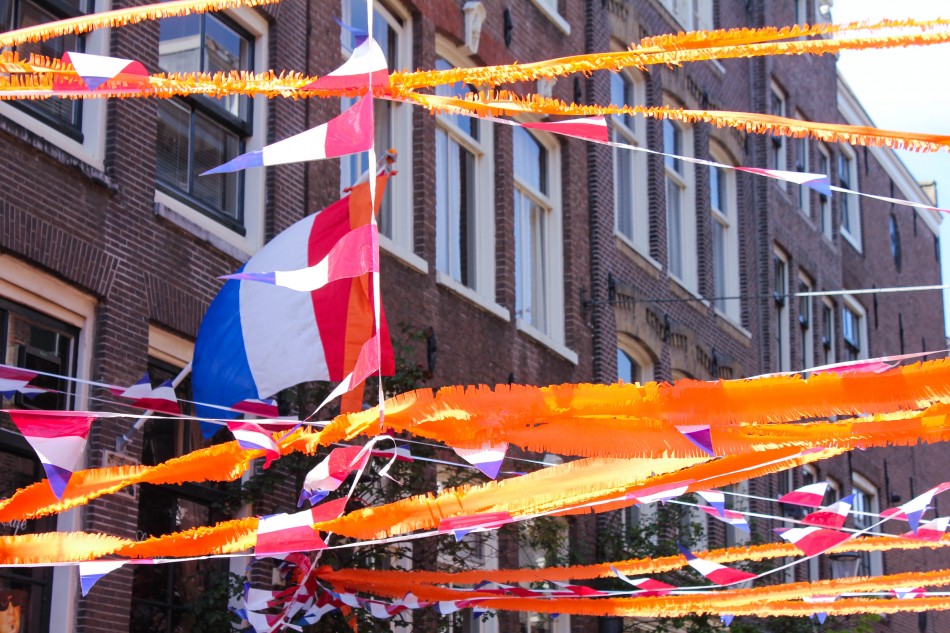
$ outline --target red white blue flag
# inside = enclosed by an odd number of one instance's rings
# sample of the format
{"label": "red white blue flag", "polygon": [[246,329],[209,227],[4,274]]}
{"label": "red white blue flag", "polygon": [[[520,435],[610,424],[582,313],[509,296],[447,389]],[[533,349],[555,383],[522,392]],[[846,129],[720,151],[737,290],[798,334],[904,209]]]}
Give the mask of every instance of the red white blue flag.
{"label": "red white blue flag", "polygon": [[815,512],[806,515],[802,520],[804,524],[837,529],[843,527],[850,511],[854,497],[853,494],[842,498],[833,504]]}
{"label": "red white blue flag", "polygon": [[795,545],[807,556],[813,556],[824,552],[850,539],[852,535],[848,533],[817,527],[797,527],[795,528],[776,530],[783,539]]}
{"label": "red white blue flag", "polygon": [[79,414],[71,412],[8,410],[9,415],[24,437],[34,450],[43,465],[50,486],[57,499],[61,499],[71,477],[79,462],[92,423],[98,416],[89,413]]}
{"label": "red white blue flag", "polygon": [[691,567],[712,582],[722,586],[735,584],[756,578],[756,574],[746,572],[728,567],[696,557],[692,552],[691,552],[680,544],[679,549]]}
{"label": "red white blue flag", "polygon": [[777,500],[782,503],[816,508],[821,507],[825,494],[829,486],[828,482],[819,482],[821,483],[810,484],[799,488],[791,492],[784,494]]}

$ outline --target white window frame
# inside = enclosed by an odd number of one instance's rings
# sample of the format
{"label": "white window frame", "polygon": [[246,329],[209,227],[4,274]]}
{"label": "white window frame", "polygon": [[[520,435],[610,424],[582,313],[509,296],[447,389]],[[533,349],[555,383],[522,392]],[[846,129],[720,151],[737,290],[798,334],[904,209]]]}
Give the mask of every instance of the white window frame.
{"label": "white window frame", "polygon": [[[715,208],[712,204],[711,183],[710,181],[710,198],[711,222],[716,222],[722,227],[723,242],[722,247],[724,256],[723,265],[723,272],[722,296],[737,297],[740,293],[739,246],[738,231],[737,186],[735,170],[714,167],[709,168],[717,170],[718,176],[725,185],[726,209]],[[713,302],[717,312],[735,324],[741,324],[741,299],[730,299]],[[710,144],[710,155],[712,160],[724,164],[734,164],[732,160],[714,144]],[[720,296],[717,290],[717,283],[715,277],[716,265],[713,261],[714,285],[714,296]],[[711,232],[710,239],[714,239],[715,233]]]}
{"label": "white window frame", "polygon": [[[770,163],[769,167],[781,171],[787,171],[787,141],[785,136],[780,134],[774,134],[768,137],[770,145],[769,149],[770,159]],[[768,106],[769,114],[783,117],[787,116],[787,98],[785,92],[775,81],[770,81],[769,102]],[[784,180],[774,180],[783,190],[787,191],[787,182]],[[778,112],[775,111],[773,104],[777,96],[779,103]]]}
{"label": "white window frame", "polygon": [[[90,380],[92,375],[91,365],[96,317],[96,300],[72,286],[9,255],[0,254],[0,296],[79,329],[76,339],[76,376],[78,380],[74,385],[74,405],[76,410],[87,410],[90,386],[83,381]],[[66,631],[71,629],[75,620],[78,601],[78,587],[70,567],[58,567],[53,572],[51,604],[57,604],[63,607],[51,610],[49,631]],[[58,532],[81,531],[81,512],[78,507],[59,514],[56,528]],[[90,463],[90,452],[86,450],[80,467],[88,467]]]}
{"label": "white window frame", "polygon": [[713,29],[713,3],[709,0],[660,0],[661,3],[685,31],[708,30]]}
{"label": "white window frame", "polygon": [[[83,138],[81,142],[48,125],[28,111],[16,107],[5,101],[0,101],[0,115],[33,133],[77,159],[101,172],[105,171],[107,116],[107,99],[85,99],[82,104],[81,127]],[[83,34],[85,53],[108,56],[110,52],[109,29],[100,29]],[[110,10],[112,0],[94,0],[92,12],[98,13]]]}
{"label": "white window frame", "polygon": [[[691,162],[682,160],[678,161],[682,171],[678,170],[670,164],[671,159],[665,158],[664,163],[665,176],[664,183],[664,191],[668,194],[671,185],[678,189],[680,202],[679,217],[680,224],[677,236],[670,229],[670,200],[666,202],[667,225],[667,269],[671,278],[695,295],[698,289],[697,233],[695,203],[695,165]],[[663,120],[679,130],[681,137],[681,155],[685,157],[693,157],[693,127],[672,121]],[[674,271],[671,245],[674,238],[678,240],[680,248],[680,275]],[[666,146],[664,142],[664,152],[668,154]]]}
{"label": "white window frame", "polygon": [[[577,354],[565,346],[564,297],[564,246],[563,241],[561,187],[561,155],[559,143],[552,135],[523,128],[515,128],[515,133],[521,130],[530,135],[547,151],[547,171],[548,194],[539,191],[519,176],[516,170],[513,156],[512,173],[515,189],[541,207],[547,209],[549,214],[546,219],[544,236],[548,248],[547,255],[549,259],[545,277],[545,316],[547,323],[546,331],[542,331],[515,312],[517,329],[547,346],[574,364],[578,362]],[[522,231],[522,242],[527,239],[529,232]],[[515,214],[519,213],[519,209],[514,209]],[[520,285],[516,279],[516,288]],[[518,252],[516,244],[516,258]]]}
{"label": "white window frame", "polygon": [[773,288],[775,293],[782,295],[780,305],[777,300],[772,302],[775,308],[773,313],[775,321],[772,325],[777,328],[773,338],[776,348],[776,363],[775,370],[779,372],[785,372],[791,369],[789,301],[789,257],[777,247],[773,251],[773,277],[776,272],[775,260],[781,261],[784,272],[784,280],[773,279]]}
{"label": "white window frame", "polygon": [[539,9],[542,14],[546,17],[561,31],[566,35],[571,35],[571,28],[570,23],[558,12],[558,0],[531,0],[534,5]]}
{"label": "white window frame", "polygon": [[[617,148],[613,148],[614,180],[615,235],[641,254],[649,258],[649,240],[650,222],[648,188],[648,174],[647,156],[646,152]],[[646,121],[642,118],[629,115],[614,115],[610,117],[612,140],[641,148],[646,146]],[[633,102],[615,105],[645,105],[645,88],[642,76],[633,71],[625,70],[616,75],[633,94]],[[626,178],[631,184],[631,199],[627,202],[620,199],[621,194],[619,186],[620,178]],[[630,173],[620,174],[619,152],[628,152]],[[631,229],[632,235],[626,234],[622,229],[621,215],[624,215]],[[626,123],[632,122],[633,128]]]}
{"label": "white window frame", "polygon": [[[814,351],[814,297],[809,296],[805,297],[798,297],[798,316],[799,330],[802,340],[802,369],[808,369],[816,366]],[[812,292],[814,288],[814,283],[808,274],[799,269],[798,278],[798,284],[799,292]]]}
{"label": "white window frame", "polygon": [[[851,194],[842,193],[839,198],[841,209],[841,222],[840,233],[858,252],[862,252],[862,234],[860,200],[859,196]],[[844,188],[854,191],[858,191],[858,178],[857,155],[851,147],[846,145],[841,145],[839,159],[839,184]],[[843,180],[841,172],[842,167],[848,171]]]}
{"label": "white window frame", "polygon": [[[880,514],[880,498],[877,487],[868,479],[859,473],[853,472],[851,476],[853,485],[852,493],[856,495],[854,500],[853,511],[860,511],[875,514]],[[878,576],[883,574],[883,552],[858,552],[862,559],[862,567],[859,571],[858,575]],[[872,517],[853,516],[854,525],[860,529],[872,525],[876,520]],[[863,501],[859,499],[858,495],[863,496]],[[870,569],[864,569],[866,565]],[[863,504],[864,508],[858,507]]]}
{"label": "white window frame", "polygon": [[[398,153],[395,165],[398,175],[388,181],[387,188],[392,201],[392,237],[380,234],[380,247],[401,260],[419,272],[428,273],[428,262],[414,252],[414,227],[412,186],[413,176],[413,136],[412,113],[410,103],[392,102],[393,112],[393,147]],[[396,68],[412,68],[412,41],[413,25],[410,13],[401,4],[375,1],[373,6],[397,34],[397,59],[390,65]],[[350,161],[343,159],[341,163],[341,187],[345,187],[359,178],[361,174],[350,174]],[[341,20],[347,24],[352,24],[350,17],[350,2],[360,2],[364,0],[341,0]],[[345,29],[341,41],[341,60],[347,60],[352,52],[346,44]],[[379,156],[388,149],[377,147]]]}
{"label": "white window frame", "polygon": [[[237,259],[244,261],[260,249],[264,241],[265,199],[265,168],[245,170],[244,175],[244,235],[231,230],[215,219],[182,201],[161,191],[156,187],[154,198],[158,214]],[[226,15],[254,37],[254,69],[269,68],[267,55],[269,36],[267,20],[252,8],[240,7],[227,11]],[[264,96],[257,96],[253,98],[252,119],[252,135],[245,138],[245,152],[256,151],[265,145],[267,136],[267,115],[268,99]]]}
{"label": "white window frame", "polygon": [[[824,238],[830,241],[833,239],[832,212],[831,199],[830,195],[819,193],[819,228]],[[830,182],[832,177],[831,166],[831,154],[827,148],[823,143],[818,143],[819,159],[819,167],[824,160],[825,166],[823,171],[828,177]]]}
{"label": "white window frame", "polygon": [[846,313],[850,312],[856,320],[855,326],[857,330],[854,334],[857,338],[856,342],[859,346],[857,360],[864,360],[869,358],[867,322],[867,313],[865,309],[853,296],[847,295],[842,295],[842,341],[847,345],[849,341],[845,338],[846,330],[845,323]]}
{"label": "white window frame", "polygon": [[[810,172],[810,155],[811,149],[809,140],[807,136],[802,136],[794,139],[795,151],[795,171],[801,173]],[[796,185],[797,205],[800,212],[811,221],[811,189],[803,185]],[[803,114],[796,111],[795,119],[804,120]]]}
{"label": "white window frame", "polygon": [[[443,218],[436,199],[436,257],[435,266],[437,283],[449,289],[478,306],[506,321],[511,319],[509,311],[496,303],[495,268],[495,212],[493,195],[494,189],[494,128],[480,118],[473,117],[471,122],[479,128],[477,140],[454,124],[451,117],[436,115],[436,128],[475,157],[475,227],[468,227],[474,233],[474,269],[475,278],[471,287],[454,278],[450,272],[441,269],[439,258],[439,245],[447,218]],[[454,67],[470,66],[469,60],[444,37],[436,35],[436,54]],[[437,184],[440,176],[437,172],[436,177]]]}

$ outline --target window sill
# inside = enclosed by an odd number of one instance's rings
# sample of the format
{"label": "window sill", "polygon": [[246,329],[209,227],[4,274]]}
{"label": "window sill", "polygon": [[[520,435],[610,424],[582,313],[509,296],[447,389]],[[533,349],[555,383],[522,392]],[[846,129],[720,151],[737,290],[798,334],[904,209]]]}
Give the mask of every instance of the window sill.
{"label": "window sill", "polygon": [[538,342],[546,346],[556,353],[576,366],[578,363],[578,355],[564,345],[555,341],[529,324],[519,319],[516,319],[516,325],[518,330]]}
{"label": "window sill", "polygon": [[532,3],[560,30],[566,35],[571,35],[571,29],[570,25],[556,10],[552,8],[542,0],[532,0]]}
{"label": "window sill", "polygon": [[684,293],[689,296],[685,298],[693,297],[696,301],[690,301],[687,303],[694,304],[698,303],[708,308],[711,304],[709,300],[701,295],[697,292],[685,284],[687,283],[672,273],[669,273],[669,279],[675,283],[673,290],[680,290],[679,295]]}
{"label": "window sill", "polygon": [[862,248],[860,244],[860,240],[858,237],[854,236],[847,230],[842,226],[839,231],[840,236],[846,240],[859,254],[863,254]]}
{"label": "window sill", "polygon": [[717,308],[714,308],[716,314],[724,323],[746,339],[751,340],[752,338],[752,333],[744,328],[735,318],[721,311]]}
{"label": "window sill", "polygon": [[[222,225],[215,227],[207,226],[214,221],[199,212],[189,208],[162,192],[156,191],[155,197],[154,210],[156,216],[163,219],[203,241],[230,257],[240,262],[246,262],[256,249],[247,244],[243,237],[231,232]],[[225,237],[225,233],[233,234],[234,238]]]}
{"label": "window sill", "polygon": [[662,265],[640,249],[634,245],[632,241],[621,233],[615,231],[614,234],[617,246],[623,255],[639,264],[643,268],[652,268],[658,273],[654,276],[658,278],[662,271]]}
{"label": "window sill", "polygon": [[428,263],[423,259],[405,247],[395,242],[391,239],[384,235],[380,234],[379,237],[380,249],[392,255],[410,268],[422,274],[428,274]]}
{"label": "window sill", "polygon": [[506,322],[510,321],[510,312],[487,298],[481,295],[474,290],[463,285],[450,276],[438,271],[436,273],[436,282],[440,285],[486,312],[493,315]]}

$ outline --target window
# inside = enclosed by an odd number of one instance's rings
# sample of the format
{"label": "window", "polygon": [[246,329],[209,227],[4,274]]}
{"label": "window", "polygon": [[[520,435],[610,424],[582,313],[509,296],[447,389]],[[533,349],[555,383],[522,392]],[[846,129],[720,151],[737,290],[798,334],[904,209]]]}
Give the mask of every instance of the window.
{"label": "window", "polygon": [[833,4],[833,0],[815,0],[815,23],[818,24],[830,23],[832,21],[831,8]]}
{"label": "window", "polygon": [[[193,630],[195,617],[194,604],[203,599],[212,578],[228,572],[228,562],[223,559],[186,561],[176,565],[134,566],[132,576],[131,626],[133,630],[155,633],[170,633]],[[141,484],[139,493],[138,530],[137,536],[141,539],[213,524],[226,518],[220,509],[220,503],[226,496],[221,486],[202,484],[184,484],[180,486]],[[230,439],[226,427],[221,426],[213,438],[204,439],[200,422],[169,421],[154,419],[146,423],[143,434],[142,464],[155,465],[205,446]],[[153,382],[176,379],[180,372],[180,368],[151,357],[147,371]],[[187,377],[175,388],[185,415],[192,415],[190,381]],[[223,597],[220,608],[225,609],[227,597]]]}
{"label": "window", "polygon": [[[770,145],[769,159],[771,168],[784,171],[787,170],[787,161],[786,136],[776,134],[770,137],[769,141]],[[769,104],[769,114],[775,116],[786,117],[786,102],[784,92],[773,82],[770,87]],[[776,181],[783,188],[787,188],[787,181]]]}
{"label": "window", "polygon": [[622,336],[617,348],[617,379],[627,384],[651,382],[654,378],[653,372],[654,364],[652,357],[638,344],[629,340],[627,336]]}
{"label": "window", "polygon": [[[795,170],[800,173],[810,172],[809,144],[808,138],[803,136],[794,140],[795,150]],[[811,214],[810,203],[811,191],[808,187],[801,185],[797,185],[797,204],[800,212],[806,217],[810,218]],[[799,112],[796,117],[801,119],[803,118]],[[800,24],[803,22],[796,22]]]}
{"label": "window", "polygon": [[[104,171],[106,112],[106,101],[101,99],[83,100],[54,97],[40,100],[17,100],[0,103],[0,114],[100,171]],[[6,31],[74,17],[110,8],[106,0],[0,0],[0,30]],[[35,43],[22,44],[15,49],[24,60],[32,53],[59,60],[65,52],[82,52],[105,55],[109,54],[107,32],[94,32],[79,36],[70,34]]]}
{"label": "window", "polygon": [[559,154],[556,145],[548,146],[537,136],[519,126],[513,132],[514,178],[516,316],[521,323],[558,343],[563,343],[563,293],[561,219],[558,188]]}
{"label": "window", "polygon": [[889,221],[889,228],[891,252],[893,257],[896,270],[900,273],[902,262],[901,245],[899,228],[896,216],[891,213]]}
{"label": "window", "polygon": [[[66,376],[76,375],[77,328],[15,303],[0,298],[0,363]],[[54,575],[53,568],[0,568],[0,603],[6,604],[7,622],[16,621],[14,630],[49,631]],[[9,499],[18,489],[46,478],[45,472],[34,451],[10,422],[3,420],[2,427],[6,432],[0,433],[0,465],[5,475],[0,482],[0,495]],[[74,383],[60,378],[38,376],[31,381],[30,385],[56,390],[27,399],[18,394],[9,400],[0,396],[0,408],[30,408],[64,410],[73,408]],[[57,531],[56,516],[3,523],[0,527],[0,537]]]}
{"label": "window", "polygon": [[[855,527],[859,529],[864,529],[869,527],[877,521],[875,517],[862,514],[877,515],[880,511],[879,497],[876,488],[868,479],[857,473],[852,474],[853,482],[853,491],[854,497],[852,505],[852,514]],[[880,575],[883,571],[883,558],[881,552],[858,552],[861,562],[857,572],[857,576],[865,576]]]}
{"label": "window", "polygon": [[[157,180],[161,190],[208,215],[239,233],[244,232],[244,172],[237,172],[198,177],[201,173],[230,160],[245,151],[245,141],[252,133],[252,106],[248,97],[232,96],[216,100],[197,95],[193,98],[160,100],[158,106]],[[236,69],[253,71],[254,42],[251,35],[223,16],[205,14],[168,18],[160,21],[159,67],[169,73],[196,71],[212,72]]]}
{"label": "window", "polygon": [[679,23],[685,31],[708,30],[713,28],[713,3],[708,0],[660,0],[663,5]]}
{"label": "window", "polygon": [[[519,529],[518,555],[520,568],[541,568],[565,564],[570,551],[569,525],[563,517],[543,517],[522,524]],[[558,616],[522,611],[519,615],[519,630],[523,633],[568,633],[570,629],[570,618],[563,615]]]}
{"label": "window", "polygon": [[[628,241],[639,251],[645,254],[649,253],[649,217],[647,193],[647,156],[642,152],[614,147],[614,191],[616,232]],[[640,147],[645,147],[645,121],[631,115],[616,115],[611,117],[612,141]],[[611,74],[611,103],[619,105],[633,105],[645,103],[642,81],[633,81],[630,74],[622,72]]]}
{"label": "window", "polygon": [[[409,105],[376,98],[374,102],[375,130],[375,148],[380,155],[391,147],[399,153],[395,164],[399,174],[388,183],[379,211],[379,228],[382,239],[381,245],[419,268],[425,268],[425,262],[413,253],[412,206],[411,192],[412,174],[412,119]],[[409,16],[392,5],[376,2],[374,6],[373,25],[373,36],[385,54],[391,70],[411,68],[411,32]],[[341,190],[354,184],[369,169],[367,152],[341,158]],[[342,22],[357,28],[367,29],[366,4],[364,0],[342,0]],[[354,35],[345,29],[341,29],[342,58],[347,59],[355,47]],[[344,100],[343,108],[352,104],[353,100]]]}
{"label": "window", "polygon": [[[820,230],[823,236],[829,240],[832,240],[831,197],[824,193],[818,194],[820,207],[819,212],[819,220]],[[818,147],[819,173],[828,175],[830,182],[831,176],[831,167],[830,154],[823,144]]]}
{"label": "window", "polygon": [[809,22],[807,11],[807,0],[796,0],[795,5],[795,24],[799,25],[803,25]]}
{"label": "window", "polygon": [[692,196],[693,164],[673,158],[669,155],[691,156],[692,152],[688,149],[691,139],[691,135],[686,127],[668,120],[663,120],[663,133],[665,160],[665,177],[668,268],[670,274],[690,290],[696,290],[698,282],[695,241],[696,230]]}
{"label": "window", "polygon": [[[798,320],[801,332],[802,369],[808,369],[815,366],[812,323],[813,319],[813,296],[799,296],[798,301]],[[800,271],[798,289],[799,293],[807,293],[813,291],[813,284],[810,278],[804,273]]]}
{"label": "window", "polygon": [[[860,209],[857,195],[849,194],[842,194],[839,198],[841,209],[841,232],[856,249],[861,250],[861,232]],[[857,164],[856,157],[851,148],[847,146],[842,146],[838,158],[838,172],[839,186],[844,189],[855,190],[858,184],[857,177]]]}
{"label": "window", "polygon": [[[487,164],[490,159],[491,127],[476,117],[442,114],[436,116],[436,267],[441,282],[457,287],[461,285],[494,304],[494,230],[493,207],[490,200],[492,170]],[[467,88],[461,85],[438,86],[435,92],[450,95],[463,94]],[[440,57],[436,62],[436,69],[445,70],[453,66]]]}
{"label": "window", "polygon": [[824,298],[821,305],[822,315],[822,332],[823,364],[827,365],[836,363],[835,344],[835,307],[833,302],[829,298]]}
{"label": "window", "polygon": [[[734,171],[718,167],[709,166],[711,226],[713,290],[715,308],[725,315],[731,320],[738,323],[740,319],[741,303],[740,298],[728,299],[724,297],[736,297],[740,293],[739,270],[739,255],[737,213],[736,180]],[[724,155],[720,155],[715,148],[711,146],[710,151],[713,160],[722,163],[730,163]]]}
{"label": "window", "polygon": [[790,370],[790,342],[788,296],[789,292],[788,267],[787,257],[777,249],[773,254],[773,275],[774,323],[775,358],[774,369],[779,372],[785,372]]}
{"label": "window", "polygon": [[842,337],[844,344],[845,360],[850,361],[868,358],[866,322],[866,312],[860,304],[851,297],[845,295],[842,310]]}

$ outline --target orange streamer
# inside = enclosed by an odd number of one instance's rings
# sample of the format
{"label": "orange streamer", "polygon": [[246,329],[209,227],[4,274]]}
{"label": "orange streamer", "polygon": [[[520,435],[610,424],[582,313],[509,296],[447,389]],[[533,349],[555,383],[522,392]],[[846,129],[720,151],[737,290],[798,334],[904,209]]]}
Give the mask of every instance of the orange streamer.
{"label": "orange streamer", "polygon": [[250,7],[274,3],[280,0],[178,0],[176,1],[119,9],[26,27],[0,34],[0,47],[11,47],[30,42],[35,42],[70,34],[79,34],[102,28],[122,26],[147,20],[215,11],[245,6]]}

